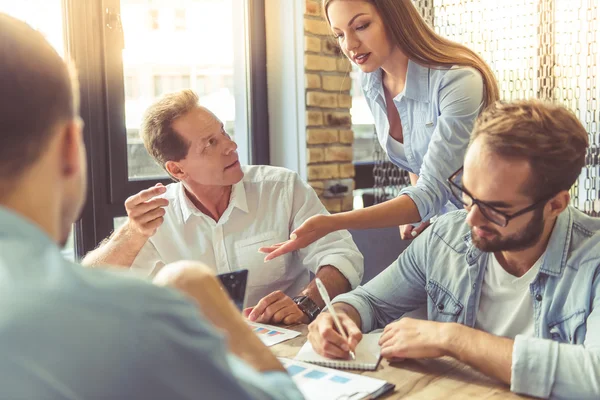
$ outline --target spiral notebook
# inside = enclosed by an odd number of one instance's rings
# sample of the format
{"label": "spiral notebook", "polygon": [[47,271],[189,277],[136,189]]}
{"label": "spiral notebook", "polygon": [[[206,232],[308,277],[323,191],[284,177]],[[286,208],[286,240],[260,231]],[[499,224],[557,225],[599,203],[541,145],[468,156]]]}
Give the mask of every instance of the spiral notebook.
{"label": "spiral notebook", "polygon": [[380,347],[378,343],[382,333],[375,333],[371,334],[365,334],[355,350],[356,360],[346,360],[332,359],[324,357],[316,353],[309,341],[306,342],[295,358],[295,360],[314,364],[332,368],[359,370],[376,370],[381,359],[380,352]]}

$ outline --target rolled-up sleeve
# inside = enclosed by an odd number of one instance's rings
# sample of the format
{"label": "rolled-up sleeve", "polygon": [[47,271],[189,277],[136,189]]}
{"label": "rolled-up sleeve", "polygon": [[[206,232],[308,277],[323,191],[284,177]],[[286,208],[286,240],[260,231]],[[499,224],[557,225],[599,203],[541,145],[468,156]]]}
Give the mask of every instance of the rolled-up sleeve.
{"label": "rolled-up sleeve", "polygon": [[439,91],[440,114],[425,155],[419,173],[419,178],[416,185],[404,188],[399,194],[409,196],[416,205],[422,220],[427,221],[439,213],[442,208],[451,198],[451,194],[446,182],[447,178],[462,165],[474,123],[483,107],[484,84],[480,73],[472,68],[459,68],[449,70],[442,80]]}
{"label": "rolled-up sleeve", "polygon": [[591,304],[592,310],[586,321],[586,336],[582,345],[566,344],[546,339],[522,336],[517,336],[514,343],[512,357],[511,388],[514,392],[542,398],[571,399],[600,399],[600,267],[597,267],[595,281],[593,285]]}
{"label": "rolled-up sleeve", "polygon": [[[364,271],[364,260],[347,229],[330,233],[305,248],[298,251],[297,255],[304,266],[316,274],[321,267],[330,265],[339,270],[349,282],[353,289],[361,283]],[[304,182],[295,173],[292,191],[293,202],[290,232],[297,228],[310,217],[319,214],[327,215],[329,214],[312,188]]]}
{"label": "rolled-up sleeve", "polygon": [[389,323],[399,318],[406,313],[414,310],[426,304],[428,299],[425,290],[426,274],[424,268],[427,264],[427,251],[431,238],[432,228],[426,233],[417,237],[413,242],[400,256],[397,260],[382,272],[364,285],[348,293],[336,296],[331,303],[347,303],[356,309],[361,318],[361,331],[366,332],[385,327]]}

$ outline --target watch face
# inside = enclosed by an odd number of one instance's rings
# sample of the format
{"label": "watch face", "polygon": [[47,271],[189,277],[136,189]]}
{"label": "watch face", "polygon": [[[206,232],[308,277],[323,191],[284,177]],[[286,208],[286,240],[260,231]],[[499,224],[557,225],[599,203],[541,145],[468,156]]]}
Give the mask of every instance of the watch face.
{"label": "watch face", "polygon": [[316,304],[313,300],[306,296],[301,296],[301,298],[298,298],[298,305],[301,310],[308,316],[311,322],[317,316],[320,311],[319,307]]}
{"label": "watch face", "polygon": [[299,304],[303,302],[307,297],[308,296],[297,296],[293,298],[293,301],[297,304]]}

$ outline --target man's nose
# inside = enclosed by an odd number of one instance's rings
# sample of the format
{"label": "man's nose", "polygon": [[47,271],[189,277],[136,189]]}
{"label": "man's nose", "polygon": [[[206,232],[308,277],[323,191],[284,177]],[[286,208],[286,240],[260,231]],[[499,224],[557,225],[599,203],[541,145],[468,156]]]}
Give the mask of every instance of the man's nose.
{"label": "man's nose", "polygon": [[467,208],[468,213],[467,215],[466,222],[467,222],[469,226],[481,226],[487,219],[481,212],[480,207],[476,204],[472,204],[471,207]]}
{"label": "man's nose", "polygon": [[227,142],[225,146],[225,155],[228,155],[236,151],[238,146],[237,145],[234,140],[230,138],[232,137],[228,137],[227,140]]}

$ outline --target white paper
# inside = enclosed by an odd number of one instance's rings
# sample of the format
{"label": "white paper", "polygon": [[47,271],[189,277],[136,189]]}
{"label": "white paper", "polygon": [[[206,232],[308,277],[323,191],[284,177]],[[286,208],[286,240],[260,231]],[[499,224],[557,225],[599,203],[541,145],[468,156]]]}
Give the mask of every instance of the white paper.
{"label": "white paper", "polygon": [[269,347],[296,337],[301,334],[298,332],[282,328],[276,326],[261,324],[257,323],[248,321],[249,325],[254,332],[261,340],[265,345]]}
{"label": "white paper", "polygon": [[290,359],[282,358],[278,358],[282,363],[297,386],[307,400],[333,400],[342,399],[353,400],[362,399],[375,392],[387,383],[385,381],[369,377],[314,365]]}
{"label": "white paper", "polygon": [[333,368],[341,368],[371,370],[376,369],[380,359],[380,347],[378,343],[382,333],[372,333],[363,335],[362,339],[357,346],[355,352],[356,360],[340,360],[327,358],[316,353],[308,340],[300,350],[295,359],[299,361],[309,362],[324,365]]}

